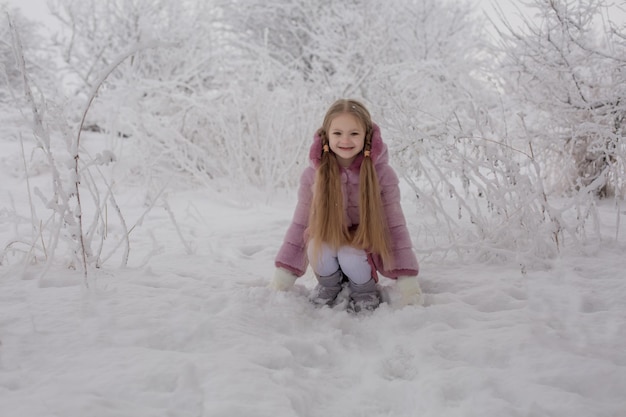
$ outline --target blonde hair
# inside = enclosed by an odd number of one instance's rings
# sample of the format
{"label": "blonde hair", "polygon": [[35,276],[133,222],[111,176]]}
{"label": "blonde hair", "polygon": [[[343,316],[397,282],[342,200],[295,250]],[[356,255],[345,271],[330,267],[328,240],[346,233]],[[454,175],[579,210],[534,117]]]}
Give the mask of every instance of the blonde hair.
{"label": "blonde hair", "polygon": [[[310,213],[308,233],[309,242],[313,242],[312,252],[314,257],[318,257],[322,242],[336,249],[347,244],[380,255],[387,269],[391,266],[391,259],[390,239],[381,197],[380,188],[375,168],[370,155],[372,143],[373,125],[370,114],[363,104],[355,100],[341,99],[332,104],[325,115],[322,127],[316,131],[322,142],[321,163],[316,172],[313,199]],[[350,231],[344,221],[343,197],[339,167],[335,154],[329,148],[329,141],[327,133],[334,118],[345,113],[355,116],[365,129],[364,156],[360,169],[359,188],[359,224],[355,231]]]}

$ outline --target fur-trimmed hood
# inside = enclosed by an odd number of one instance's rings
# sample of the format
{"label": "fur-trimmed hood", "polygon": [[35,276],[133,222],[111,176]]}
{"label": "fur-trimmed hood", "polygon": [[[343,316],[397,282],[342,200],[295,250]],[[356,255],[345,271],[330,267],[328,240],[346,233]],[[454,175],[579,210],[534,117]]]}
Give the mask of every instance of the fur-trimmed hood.
{"label": "fur-trimmed hood", "polygon": [[[389,158],[387,150],[387,146],[383,141],[381,136],[380,129],[375,123],[373,123],[372,132],[371,157],[375,167],[380,164],[387,164]],[[322,147],[322,139],[316,131],[313,142],[310,148],[309,155],[310,162],[313,167],[317,168],[321,165]],[[352,163],[348,169],[352,171],[359,171],[364,157],[363,152],[361,152]]]}

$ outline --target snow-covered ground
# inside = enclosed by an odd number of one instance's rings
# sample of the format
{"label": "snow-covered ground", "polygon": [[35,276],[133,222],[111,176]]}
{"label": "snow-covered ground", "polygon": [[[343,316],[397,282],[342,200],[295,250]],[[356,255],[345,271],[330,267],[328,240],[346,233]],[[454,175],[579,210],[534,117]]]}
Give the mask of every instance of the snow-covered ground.
{"label": "snow-covered ground", "polygon": [[[0,265],[0,417],[167,417],[416,416],[454,416],[507,417],[511,416],[618,417],[626,415],[626,322],[625,239],[615,242],[613,206],[601,207],[607,238],[594,256],[566,254],[549,269],[521,274],[519,266],[422,261],[421,283],[425,292],[425,306],[397,309],[385,304],[371,315],[353,316],[342,310],[316,309],[305,299],[315,280],[308,274],[288,293],[275,293],[266,287],[273,272],[273,259],[291,217],[295,196],[278,197],[269,202],[251,192],[242,197],[235,188],[217,193],[208,190],[184,191],[168,196],[181,231],[193,253],[188,255],[166,210],[155,209],[144,221],[130,251],[145,254],[156,249],[160,253],[141,267],[138,254],[124,270],[110,265],[98,272],[86,289],[80,273],[54,266],[43,280],[12,265]],[[142,200],[129,191],[124,196],[129,219],[143,212]],[[5,190],[17,190],[17,179],[3,170]],[[5,224],[0,230],[5,242],[11,229]],[[382,279],[382,286],[391,286],[393,281]]]}
{"label": "snow-covered ground", "polygon": [[[51,169],[13,106],[0,105],[0,177],[0,417],[549,417],[626,417],[626,233],[615,212],[626,209],[608,201],[598,203],[601,240],[589,240],[582,255],[564,243],[561,256],[542,265],[490,264],[420,256],[424,305],[400,308],[385,304],[371,314],[352,315],[339,308],[315,308],[306,299],[316,280],[309,272],[290,292],[278,293],[267,288],[274,270],[273,261],[293,213],[296,192],[268,196],[227,180],[215,181],[203,188],[168,187],[165,199],[172,209],[169,213],[160,202],[148,209],[160,181],[145,174],[149,169],[133,171],[133,164],[154,162],[134,149],[122,148],[133,140],[118,137],[115,154],[123,158],[116,167],[92,165],[90,173],[100,170],[115,177],[115,194],[131,233],[129,266],[120,267],[120,250],[85,282],[81,271],[65,267],[66,248],[58,249],[56,262],[43,276],[44,254],[38,252],[38,264],[20,265],[21,252],[40,237],[31,231],[43,225],[49,214],[38,206],[38,220],[32,225],[28,189],[36,205],[42,205],[33,188],[37,186],[50,198]],[[404,210],[420,254],[440,235],[449,236],[407,196]],[[10,0],[51,30],[48,13],[40,14],[42,0]],[[108,250],[125,234],[112,208],[106,213]],[[59,166],[75,161],[58,137],[54,137]],[[100,139],[85,132],[81,146],[94,146],[92,156],[102,150]],[[430,94],[435,97],[433,115],[437,115],[440,93],[429,85],[423,107],[428,110]],[[61,118],[45,112],[56,134],[62,131]],[[451,59],[451,74],[472,72]],[[394,282],[383,277],[380,284],[394,297]],[[474,1],[490,15],[496,2]],[[518,4],[509,0],[496,3],[514,20],[509,3]],[[122,96],[108,105],[124,114]],[[90,205],[87,181],[84,184],[86,213]],[[199,97],[195,97],[201,113],[208,111]],[[59,97],[59,115],[68,103]],[[268,154],[282,151],[276,141]],[[18,138],[25,138],[24,157]],[[378,73],[387,78],[389,67]],[[412,67],[405,77],[415,78]],[[15,239],[25,235],[26,245]]]}

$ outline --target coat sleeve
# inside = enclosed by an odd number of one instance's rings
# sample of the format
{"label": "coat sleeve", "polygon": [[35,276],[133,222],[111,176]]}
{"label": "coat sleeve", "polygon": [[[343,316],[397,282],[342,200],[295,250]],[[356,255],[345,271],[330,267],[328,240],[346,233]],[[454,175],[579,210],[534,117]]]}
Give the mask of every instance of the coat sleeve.
{"label": "coat sleeve", "polygon": [[301,175],[298,193],[298,200],[291,223],[286,233],[281,247],[275,259],[275,266],[284,268],[288,270],[298,277],[302,276],[306,271],[308,265],[308,261],[306,253],[306,245],[305,232],[308,227],[310,209],[313,193],[313,186],[315,171],[313,167],[308,167]]}
{"label": "coat sleeve", "polygon": [[414,276],[418,274],[419,268],[417,258],[414,252],[412,243],[400,202],[401,200],[398,177],[394,170],[387,163],[377,167],[377,171],[381,190],[381,196],[386,219],[390,235],[393,264],[390,268],[386,268],[379,256],[375,258],[375,264],[378,270],[385,276],[392,278],[396,278],[401,275]]}

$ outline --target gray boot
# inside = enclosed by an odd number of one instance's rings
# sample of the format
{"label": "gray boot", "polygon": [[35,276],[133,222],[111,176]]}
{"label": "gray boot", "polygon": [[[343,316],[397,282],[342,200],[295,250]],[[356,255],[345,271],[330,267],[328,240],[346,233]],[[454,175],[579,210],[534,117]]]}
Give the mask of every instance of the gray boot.
{"label": "gray boot", "polygon": [[338,270],[330,276],[320,276],[316,274],[318,284],[313,291],[310,301],[315,304],[320,306],[327,305],[331,305],[335,300],[342,289],[342,285],[343,275],[341,270]]}
{"label": "gray boot", "polygon": [[351,291],[350,298],[351,300],[347,310],[357,313],[364,310],[368,311],[372,311],[378,307],[381,301],[379,293],[374,279],[370,279],[369,281],[363,284],[356,284],[350,281],[350,287]]}

